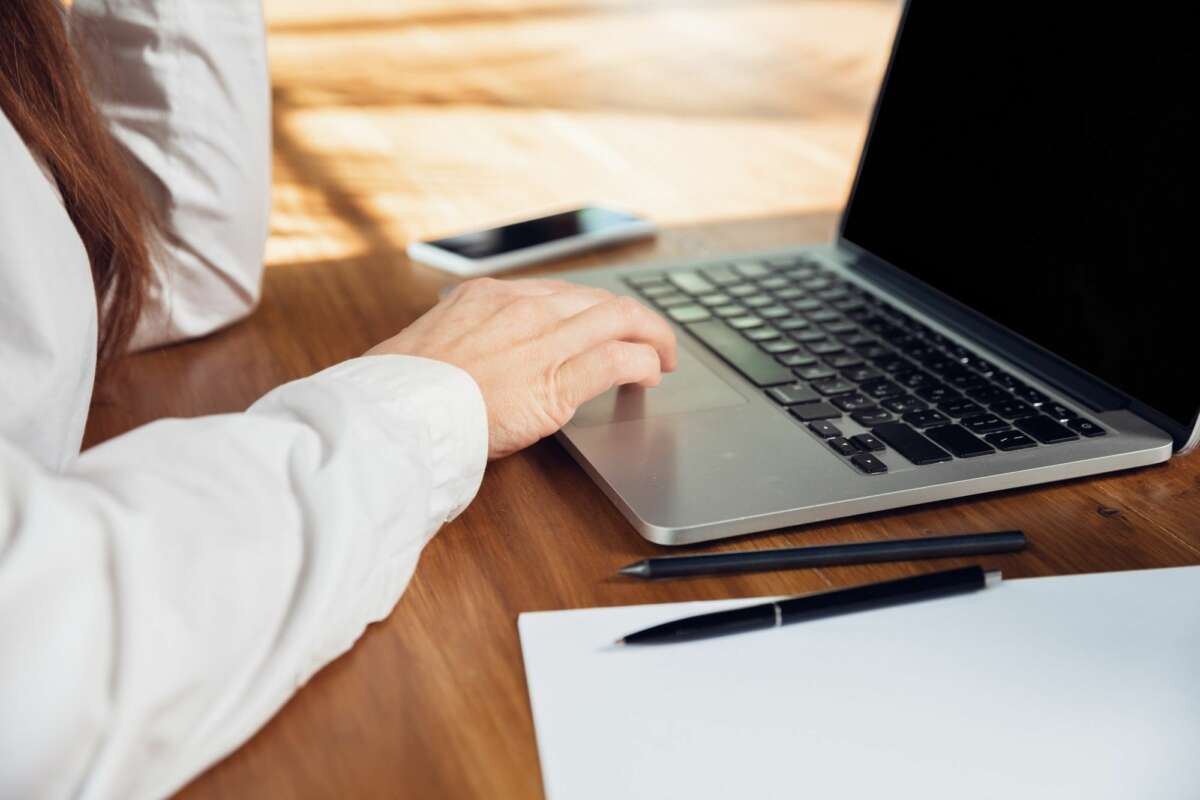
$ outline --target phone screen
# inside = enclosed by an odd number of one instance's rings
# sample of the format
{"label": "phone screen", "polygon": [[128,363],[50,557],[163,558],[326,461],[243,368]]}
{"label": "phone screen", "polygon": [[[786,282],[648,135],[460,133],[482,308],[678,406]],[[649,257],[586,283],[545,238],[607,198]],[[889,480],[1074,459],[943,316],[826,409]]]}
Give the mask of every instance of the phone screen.
{"label": "phone screen", "polygon": [[448,237],[430,242],[432,246],[472,259],[482,259],[505,254],[553,241],[594,233],[633,222],[639,219],[631,214],[596,207],[589,207],[515,223],[495,228]]}

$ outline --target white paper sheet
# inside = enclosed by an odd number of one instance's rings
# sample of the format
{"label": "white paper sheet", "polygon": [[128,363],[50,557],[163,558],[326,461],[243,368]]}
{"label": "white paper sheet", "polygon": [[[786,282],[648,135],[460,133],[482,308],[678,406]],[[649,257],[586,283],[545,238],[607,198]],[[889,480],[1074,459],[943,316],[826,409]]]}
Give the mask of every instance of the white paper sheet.
{"label": "white paper sheet", "polygon": [[1200,567],[1008,581],[973,594],[694,643],[620,648],[611,643],[626,633],[677,617],[753,603],[764,598],[521,614],[519,625],[545,788],[549,800],[668,798],[895,798],[1200,799]]}

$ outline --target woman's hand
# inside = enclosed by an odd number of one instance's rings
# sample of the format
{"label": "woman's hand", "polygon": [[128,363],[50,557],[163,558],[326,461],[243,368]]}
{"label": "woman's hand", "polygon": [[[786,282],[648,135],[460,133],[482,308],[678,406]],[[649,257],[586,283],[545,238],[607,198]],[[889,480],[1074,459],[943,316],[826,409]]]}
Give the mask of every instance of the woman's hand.
{"label": "woman's hand", "polygon": [[489,457],[495,459],[515,452],[558,430],[572,417],[579,405],[616,385],[633,384],[649,387],[659,384],[662,373],[676,368],[676,345],[673,331],[665,320],[632,298],[615,296],[606,291],[550,280],[499,281],[485,278],[462,283],[445,299],[403,331],[369,350],[367,354],[405,354],[439,360],[461,367],[477,381],[488,409]]}

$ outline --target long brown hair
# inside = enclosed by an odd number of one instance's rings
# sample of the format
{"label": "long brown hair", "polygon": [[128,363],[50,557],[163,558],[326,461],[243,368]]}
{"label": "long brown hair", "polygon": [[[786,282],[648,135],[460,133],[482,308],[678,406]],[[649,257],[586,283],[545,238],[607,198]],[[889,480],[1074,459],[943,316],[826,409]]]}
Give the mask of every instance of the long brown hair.
{"label": "long brown hair", "polygon": [[84,244],[90,261],[99,314],[98,361],[102,369],[125,350],[140,313],[152,274],[148,246],[154,220],[127,162],[92,103],[80,66],[71,46],[60,0],[0,0],[0,107],[31,151],[42,159],[56,181],[68,213]]}

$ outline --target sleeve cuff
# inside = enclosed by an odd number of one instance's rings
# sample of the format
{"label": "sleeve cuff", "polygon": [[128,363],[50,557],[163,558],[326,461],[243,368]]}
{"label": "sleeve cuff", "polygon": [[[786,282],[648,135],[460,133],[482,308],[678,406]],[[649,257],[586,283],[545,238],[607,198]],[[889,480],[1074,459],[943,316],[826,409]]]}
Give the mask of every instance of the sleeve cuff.
{"label": "sleeve cuff", "polygon": [[364,398],[380,408],[401,426],[423,425],[429,446],[432,471],[430,513],[434,524],[439,525],[456,517],[473,499],[481,483],[488,453],[488,428],[486,407],[479,386],[466,371],[444,362],[414,356],[394,355],[371,355],[348,360],[315,375],[310,379],[321,382],[334,381],[352,384]]}

